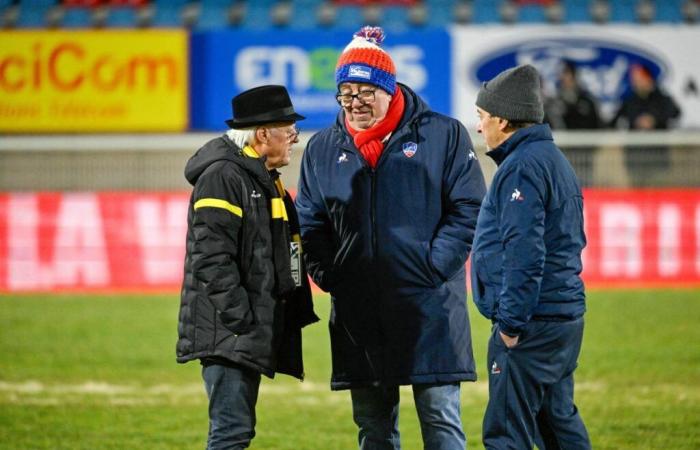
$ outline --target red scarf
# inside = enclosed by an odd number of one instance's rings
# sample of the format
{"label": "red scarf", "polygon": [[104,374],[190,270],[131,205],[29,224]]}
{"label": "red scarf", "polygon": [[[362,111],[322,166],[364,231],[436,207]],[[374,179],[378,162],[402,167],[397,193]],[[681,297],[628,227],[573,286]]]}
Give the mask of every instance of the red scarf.
{"label": "red scarf", "polygon": [[352,128],[346,116],[345,119],[346,128],[352,137],[355,145],[360,151],[362,155],[371,168],[375,168],[384,147],[382,140],[390,133],[394,131],[398,125],[404,111],[404,98],[401,89],[397,86],[396,92],[391,101],[386,116],[380,121],[368,129],[364,130],[356,130]]}

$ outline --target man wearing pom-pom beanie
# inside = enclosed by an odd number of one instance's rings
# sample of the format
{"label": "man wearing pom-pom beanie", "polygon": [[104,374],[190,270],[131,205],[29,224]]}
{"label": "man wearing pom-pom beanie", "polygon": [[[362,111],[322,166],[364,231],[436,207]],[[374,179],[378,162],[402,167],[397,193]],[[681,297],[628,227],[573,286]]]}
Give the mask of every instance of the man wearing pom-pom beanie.
{"label": "man wearing pom-pom beanie", "polygon": [[400,449],[398,423],[399,385],[411,385],[426,450],[463,450],[467,444],[460,418],[460,382],[476,380],[466,302],[464,266],[470,251],[477,217],[485,189],[483,176],[466,129],[456,120],[435,112],[410,88],[396,82],[396,70],[390,55],[379,46],[385,38],[380,27],[363,27],[343,51],[336,67],[337,100],[341,108],[334,124],[311,138],[304,154],[296,202],[299,214],[304,252],[310,275],[322,289],[331,293],[332,310],[329,324],[333,367],[331,389],[351,391],[353,418],[359,429],[359,449]]}

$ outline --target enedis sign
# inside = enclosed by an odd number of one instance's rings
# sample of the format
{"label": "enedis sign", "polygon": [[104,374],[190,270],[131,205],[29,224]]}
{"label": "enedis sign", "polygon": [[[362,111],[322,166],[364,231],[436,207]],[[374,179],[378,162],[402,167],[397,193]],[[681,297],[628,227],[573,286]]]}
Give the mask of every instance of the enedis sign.
{"label": "enedis sign", "polygon": [[188,126],[188,38],[186,32],[179,30],[135,31],[116,30],[112,31],[32,31],[0,32],[0,131],[12,132],[149,131],[182,131]]}

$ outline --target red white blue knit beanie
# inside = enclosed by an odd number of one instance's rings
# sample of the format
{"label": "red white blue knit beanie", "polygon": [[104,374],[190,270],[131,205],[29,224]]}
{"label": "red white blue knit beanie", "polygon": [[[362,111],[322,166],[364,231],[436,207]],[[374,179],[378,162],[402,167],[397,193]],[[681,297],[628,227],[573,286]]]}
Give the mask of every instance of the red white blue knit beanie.
{"label": "red white blue knit beanie", "polygon": [[385,37],[381,27],[365,26],[353,35],[353,39],[345,48],[339,58],[336,68],[335,77],[337,86],[346,82],[367,83],[377,86],[390,94],[394,94],[396,89],[396,68],[389,54],[380,47]]}

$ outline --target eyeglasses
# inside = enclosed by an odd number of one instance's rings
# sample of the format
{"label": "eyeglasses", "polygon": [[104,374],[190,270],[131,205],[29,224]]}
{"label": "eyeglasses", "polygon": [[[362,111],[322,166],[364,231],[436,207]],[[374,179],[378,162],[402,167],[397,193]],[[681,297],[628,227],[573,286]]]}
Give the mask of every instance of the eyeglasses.
{"label": "eyeglasses", "polygon": [[336,99],[339,104],[344,107],[350,107],[352,104],[354,99],[357,99],[360,103],[365,104],[372,104],[375,100],[375,90],[365,90],[359,92],[356,94],[345,94],[340,92],[336,94]]}
{"label": "eyeglasses", "polygon": [[[298,129],[297,128],[293,126],[291,129],[287,129],[283,131],[285,131],[285,139],[289,142],[295,142],[300,133]],[[275,128],[268,128],[271,129],[283,130],[284,129],[281,127],[273,127]]]}

